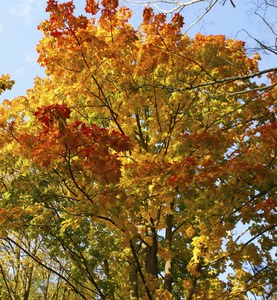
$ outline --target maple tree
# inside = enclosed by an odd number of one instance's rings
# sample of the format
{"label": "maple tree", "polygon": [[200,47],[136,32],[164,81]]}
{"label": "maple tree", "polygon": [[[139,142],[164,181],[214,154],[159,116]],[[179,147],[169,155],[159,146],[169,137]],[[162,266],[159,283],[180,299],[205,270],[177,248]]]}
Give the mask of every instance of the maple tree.
{"label": "maple tree", "polygon": [[[130,24],[131,12],[127,7],[119,7],[117,1],[105,0],[100,3],[88,0],[85,9],[90,16],[75,16],[73,1],[63,4],[50,0],[47,7],[50,17],[38,27],[45,35],[37,47],[40,65],[46,68],[47,78],[36,78],[33,89],[28,90],[28,96],[3,101],[0,112],[1,146],[0,161],[2,198],[0,213],[1,239],[25,254],[35,267],[44,271],[42,278],[48,278],[49,285],[59,278],[68,299],[244,299],[250,294],[269,298],[276,295],[276,259],[271,255],[276,246],[276,147],[277,133],[276,110],[276,70],[258,71],[259,56],[247,57],[243,42],[219,36],[205,36],[198,34],[192,39],[182,33],[183,18],[178,14],[168,23],[164,14],[154,14],[151,8],[145,8],[142,23],[136,31]],[[257,84],[251,78],[268,73],[271,85]],[[9,78],[5,77],[0,89],[5,90]],[[27,248],[36,245],[36,240],[40,244],[36,252]],[[3,267],[2,280],[8,272],[8,267]],[[26,243],[17,238],[22,231]],[[244,232],[235,234],[243,224]]]}

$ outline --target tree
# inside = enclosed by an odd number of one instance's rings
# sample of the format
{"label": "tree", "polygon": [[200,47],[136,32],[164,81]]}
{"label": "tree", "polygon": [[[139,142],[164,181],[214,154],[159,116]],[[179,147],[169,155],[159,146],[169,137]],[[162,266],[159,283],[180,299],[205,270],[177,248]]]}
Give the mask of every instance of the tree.
{"label": "tree", "polygon": [[1,299],[64,299],[68,294],[68,287],[65,282],[62,282],[61,278],[57,276],[33,260],[34,257],[43,262],[51,265],[54,270],[59,270],[60,274],[63,274],[64,265],[58,265],[56,261],[43,246],[42,239],[31,239],[26,232],[11,232],[10,235],[1,240],[0,274],[1,282]]}
{"label": "tree", "polygon": [[[45,35],[38,45],[39,63],[46,68],[46,79],[37,78],[33,88],[28,91],[28,96],[4,101],[1,108],[1,214],[1,237],[10,240],[9,233],[25,229],[29,234],[29,239],[38,239],[49,258],[46,263],[27,250],[24,244],[18,246],[38,265],[59,277],[71,291],[70,299],[243,299],[249,294],[271,296],[276,295],[276,260],[270,255],[276,244],[276,144],[277,134],[276,111],[276,69],[258,71],[259,55],[247,57],[243,42],[216,36],[197,35],[192,39],[182,33],[183,18],[178,14],[168,23],[164,14],[155,15],[150,7],[145,9],[141,26],[136,31],[129,22],[132,12],[125,7],[118,7],[118,1],[102,1],[101,5],[93,1],[87,1],[86,12],[99,18],[75,17],[73,2],[59,4],[53,0],[49,0],[47,8],[51,18],[41,23],[39,28]],[[267,72],[271,85],[257,84],[252,79]],[[228,275],[228,281],[223,278],[228,264],[236,271]],[[245,231],[238,235],[234,232],[244,223]],[[61,269],[51,266],[52,258]]]}

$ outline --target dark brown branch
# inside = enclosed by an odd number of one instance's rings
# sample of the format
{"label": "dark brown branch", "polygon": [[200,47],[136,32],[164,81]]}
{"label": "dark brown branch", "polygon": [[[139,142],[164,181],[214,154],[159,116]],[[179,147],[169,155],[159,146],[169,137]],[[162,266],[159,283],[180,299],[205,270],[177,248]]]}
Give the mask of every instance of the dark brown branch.
{"label": "dark brown branch", "polygon": [[9,296],[10,299],[13,300],[12,295],[11,297],[10,289],[7,282],[5,273],[3,269],[2,265],[0,262],[0,267],[3,279],[7,289]]}
{"label": "dark brown branch", "polygon": [[[84,268],[78,260],[74,259],[75,263],[76,261],[77,263],[82,270],[87,272],[89,279],[95,287],[99,293],[99,294],[102,299],[106,299],[105,295],[102,292],[100,288],[94,279],[91,273],[88,268],[87,262],[83,255],[81,251],[79,251],[79,254],[74,251],[60,238],[55,234],[52,231],[52,236],[58,240],[64,249],[66,249],[71,253],[72,257],[76,256],[84,262],[85,268]],[[67,236],[75,245],[76,246],[78,246],[74,241],[69,233],[68,233],[66,229],[65,232]],[[89,290],[93,291],[90,289],[89,289]]]}
{"label": "dark brown branch", "polygon": [[[260,76],[264,74],[266,74],[270,72],[277,72],[277,68],[270,68],[272,69],[268,69],[251,74],[243,76],[241,76],[229,77],[217,80],[204,83],[192,86],[181,88],[172,87],[163,85],[157,85],[154,87],[158,88],[165,89],[172,92],[179,91],[193,90],[196,89],[204,87],[221,83],[230,83],[236,81],[241,81],[249,79]],[[153,87],[153,85],[149,84],[146,84],[139,86],[135,89],[139,89],[143,87]]]}
{"label": "dark brown branch", "polygon": [[[230,0],[231,3],[234,8],[236,7],[232,0]],[[226,1],[227,0],[224,0],[222,5],[225,5]]]}
{"label": "dark brown branch", "polygon": [[138,134],[140,139],[141,145],[146,152],[148,152],[148,148],[147,141],[146,143],[143,135],[141,126],[139,117],[138,113],[135,114],[136,118],[136,122],[138,127],[139,132],[138,130]]}

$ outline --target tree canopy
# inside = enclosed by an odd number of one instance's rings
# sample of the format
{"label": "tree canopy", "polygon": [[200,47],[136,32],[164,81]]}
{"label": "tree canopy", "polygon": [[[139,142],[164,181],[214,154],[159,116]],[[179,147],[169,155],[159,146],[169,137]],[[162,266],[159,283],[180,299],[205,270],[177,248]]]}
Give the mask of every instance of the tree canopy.
{"label": "tree canopy", "polygon": [[[47,7],[50,17],[38,27],[45,34],[37,47],[39,64],[46,69],[46,78],[35,78],[34,87],[28,90],[28,96],[3,101],[0,110],[1,149],[0,156],[1,185],[0,220],[1,253],[0,262],[2,299],[112,299],[246,299],[250,295],[272,299],[277,295],[276,280],[276,258],[273,253],[276,248],[277,129],[276,112],[276,69],[262,71],[258,69],[259,54],[247,57],[244,42],[220,36],[205,36],[199,33],[193,39],[182,33],[183,17],[177,13],[169,22],[164,14],[155,14],[150,7],[145,8],[141,25],[136,29],[129,23],[132,11],[113,0],[104,0],[100,3],[88,0],[84,10],[92,17],[74,15],[74,1],[60,4],[54,0],[49,0]],[[1,92],[13,85],[8,75],[0,77]],[[255,79],[265,73],[271,81],[270,85],[255,83]]]}

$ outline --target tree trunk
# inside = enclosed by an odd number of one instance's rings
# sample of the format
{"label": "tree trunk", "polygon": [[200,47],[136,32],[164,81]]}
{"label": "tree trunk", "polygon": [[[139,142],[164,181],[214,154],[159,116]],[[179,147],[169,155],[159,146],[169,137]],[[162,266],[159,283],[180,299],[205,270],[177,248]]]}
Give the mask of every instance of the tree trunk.
{"label": "tree trunk", "polygon": [[130,300],[137,300],[139,299],[138,290],[138,280],[137,273],[138,271],[135,262],[134,262],[130,264],[130,271],[129,275],[130,283]]}
{"label": "tree trunk", "polygon": [[26,276],[24,285],[23,288],[22,286],[24,295],[23,298],[24,300],[28,300],[29,298],[30,291],[32,282],[33,269],[33,265],[30,266],[32,267],[27,266],[26,269],[25,276]]}
{"label": "tree trunk", "polygon": [[[173,278],[172,273],[172,260],[170,257],[165,263],[165,270],[164,289],[170,291],[171,291]],[[165,239],[165,247],[171,250],[172,234],[172,222],[173,216],[172,214],[168,214],[166,217],[166,226],[167,224]],[[173,201],[171,204],[171,209],[173,209]]]}
{"label": "tree trunk", "polygon": [[152,227],[152,245],[150,246],[148,246],[146,256],[146,272],[156,277],[158,277],[158,259],[157,255],[158,249],[157,235],[156,231],[154,227]]}

